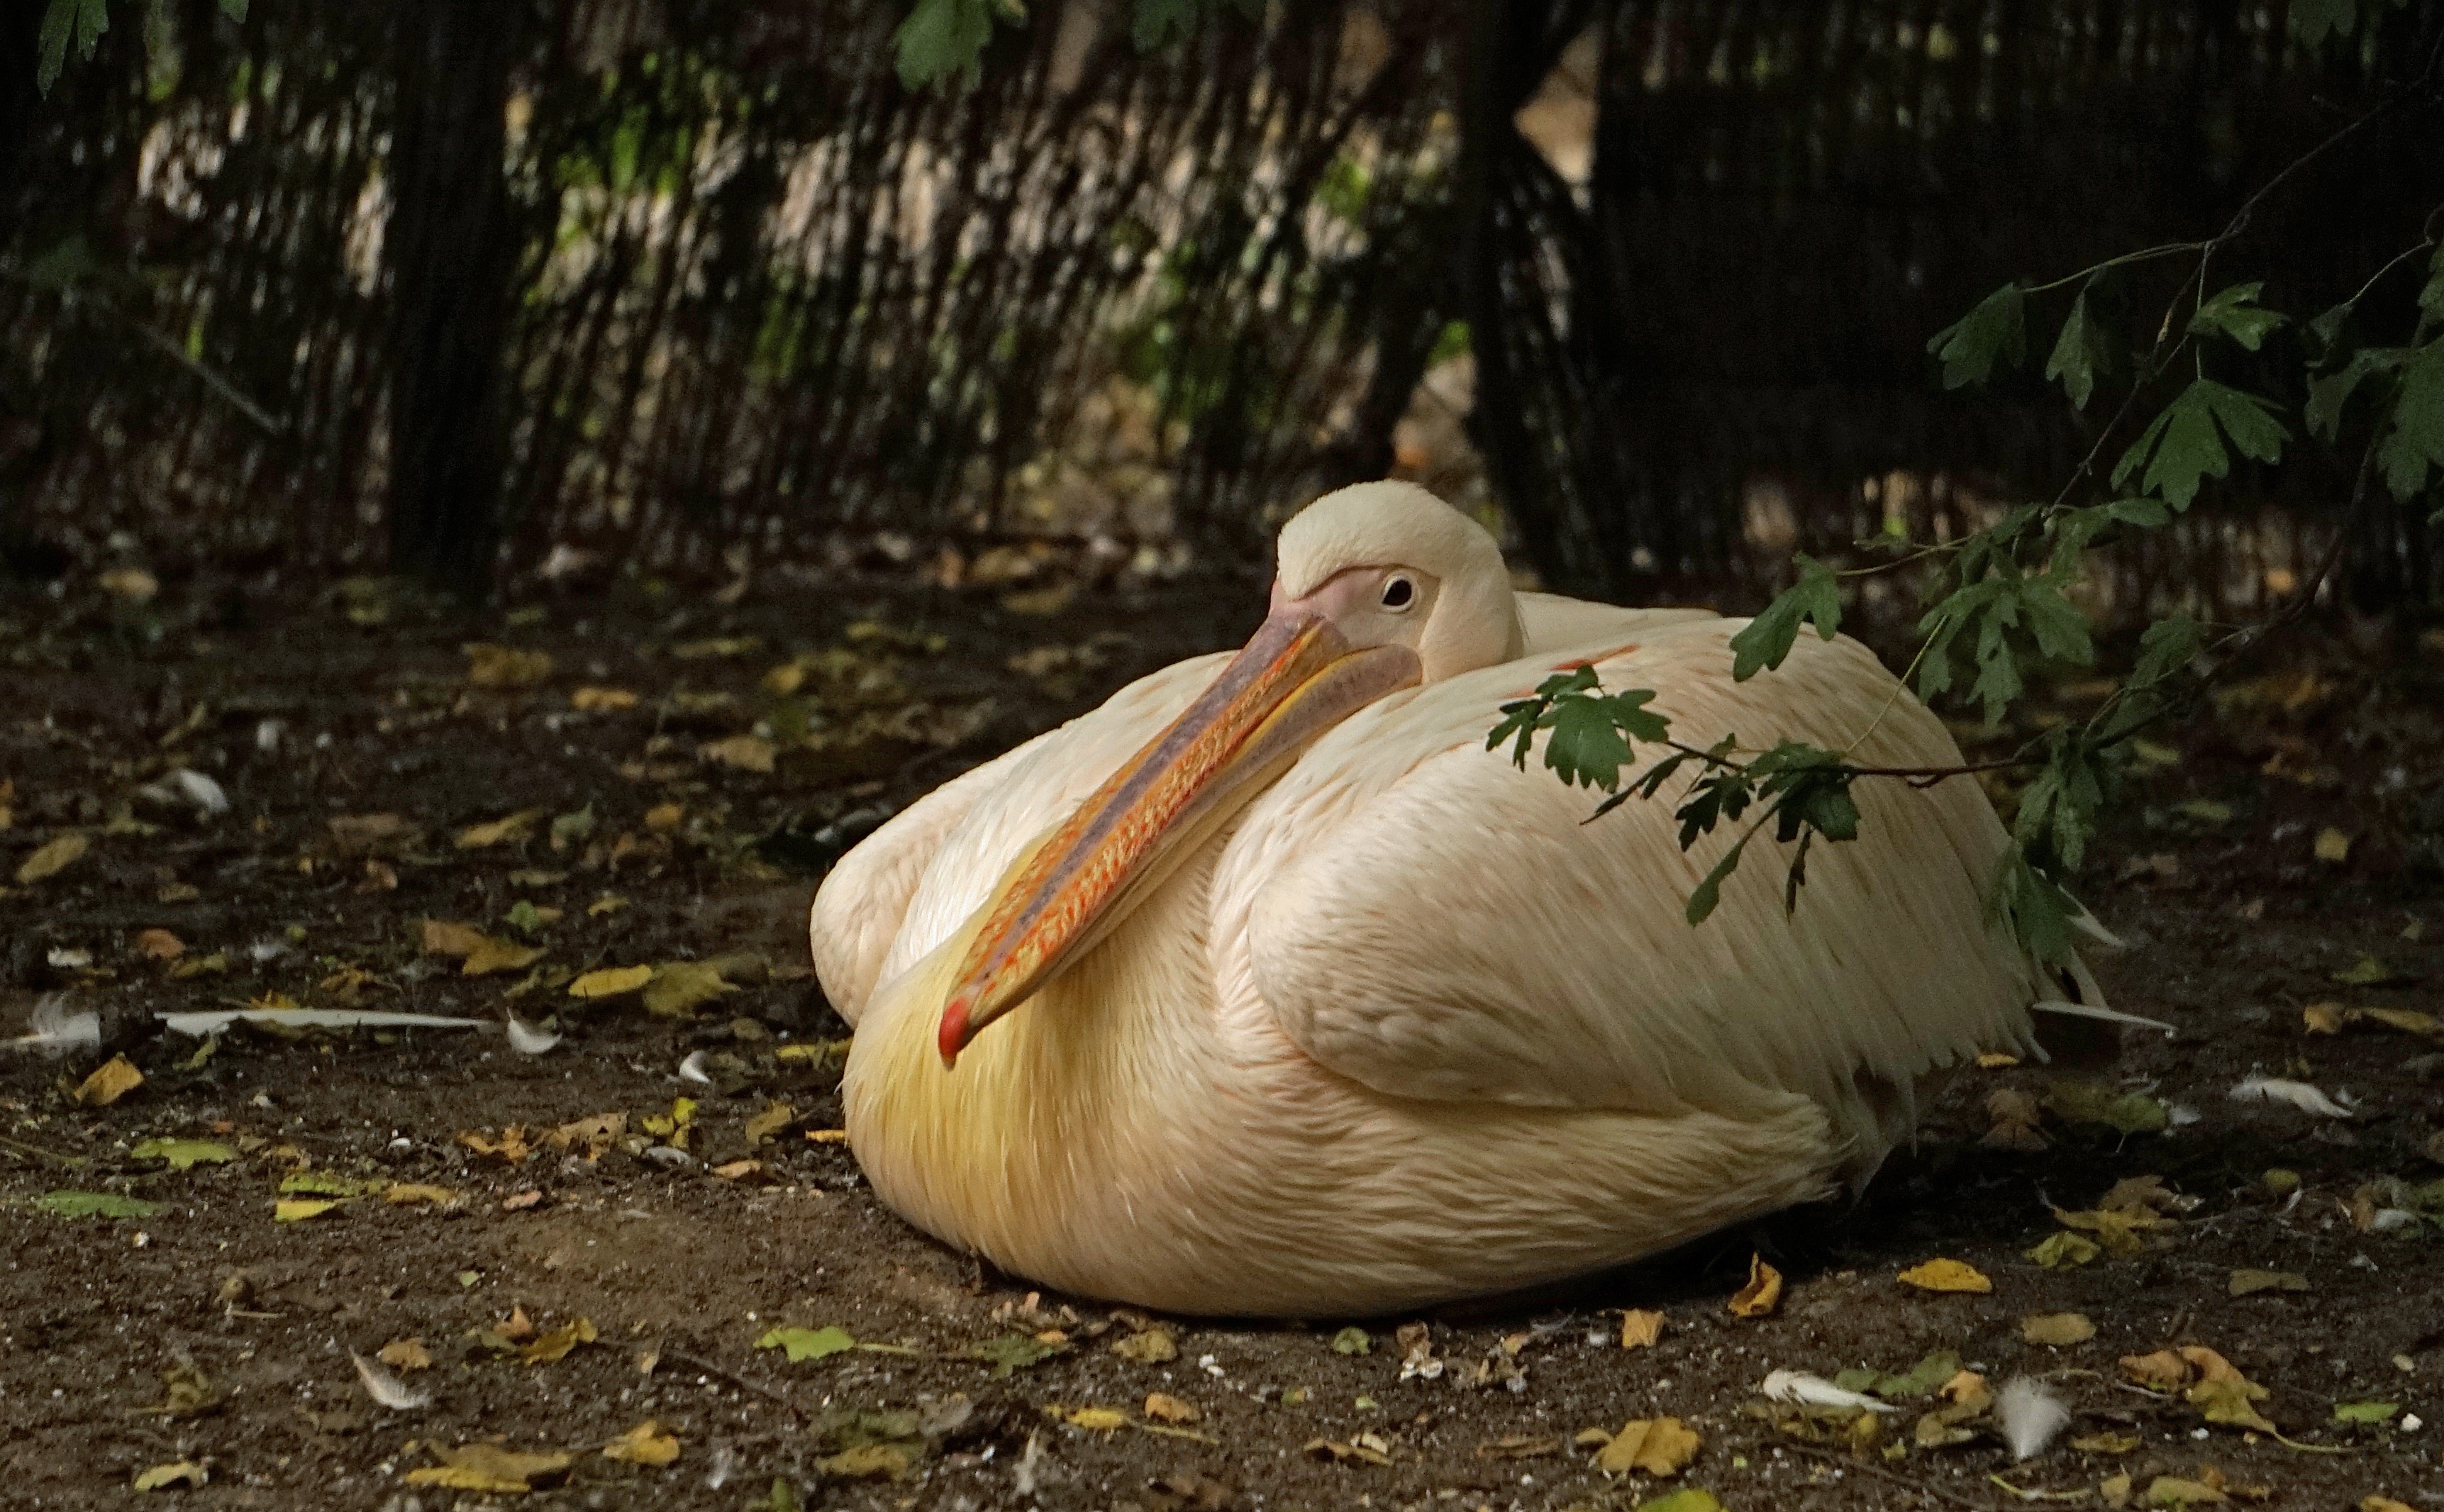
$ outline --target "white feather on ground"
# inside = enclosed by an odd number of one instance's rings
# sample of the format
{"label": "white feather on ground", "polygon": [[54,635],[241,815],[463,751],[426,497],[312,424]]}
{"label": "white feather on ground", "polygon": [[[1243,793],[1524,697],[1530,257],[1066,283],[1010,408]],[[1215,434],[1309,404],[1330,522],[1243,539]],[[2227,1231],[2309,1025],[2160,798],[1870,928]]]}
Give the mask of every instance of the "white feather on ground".
{"label": "white feather on ground", "polygon": [[559,1034],[527,1023],[511,1013],[507,1016],[507,1033],[509,1045],[520,1054],[540,1055],[551,1050],[561,1040]]}
{"label": "white feather on ground", "polygon": [[2339,1101],[2314,1086],[2301,1081],[2252,1075],[2231,1088],[2228,1096],[2234,1101],[2284,1102],[2313,1116],[2336,1118],[2350,1118],[2355,1111],[2346,1102]]}
{"label": "white feather on ground", "polygon": [[390,1410],[403,1411],[419,1411],[429,1406],[432,1400],[430,1393],[414,1392],[381,1365],[351,1351],[350,1357],[367,1392],[380,1405]]}
{"label": "white feather on ground", "polygon": [[101,1041],[99,1014],[92,1010],[69,1011],[61,998],[54,994],[39,1001],[29,1016],[27,1033],[6,1042],[15,1049],[57,1057],[82,1052],[99,1051]]}
{"label": "white feather on ground", "polygon": [[701,1049],[690,1054],[682,1062],[678,1070],[679,1079],[685,1081],[710,1086],[713,1079],[706,1070],[707,1053]]}
{"label": "white feather on ground", "polygon": [[1861,1409],[1879,1412],[1897,1411],[1898,1408],[1868,1395],[1842,1388],[1815,1374],[1787,1371],[1775,1371],[1767,1376],[1761,1388],[1765,1395],[1773,1400],[1825,1407]]}
{"label": "white feather on ground", "polygon": [[2010,1447],[2015,1461],[2025,1461],[2043,1451],[2052,1440],[2072,1420],[2064,1404],[2042,1384],[2028,1377],[2019,1376],[2005,1384],[1996,1397],[1995,1411],[2004,1437]]}

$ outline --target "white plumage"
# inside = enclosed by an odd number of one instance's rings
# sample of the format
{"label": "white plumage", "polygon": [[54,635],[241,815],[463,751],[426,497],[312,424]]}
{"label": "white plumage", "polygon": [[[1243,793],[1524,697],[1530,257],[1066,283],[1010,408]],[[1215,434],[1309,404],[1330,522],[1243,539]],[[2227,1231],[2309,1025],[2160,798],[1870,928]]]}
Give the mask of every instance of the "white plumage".
{"label": "white plumage", "polygon": [[1185,710],[1231,658],[1195,657],[1136,682],[1096,710],[944,785],[845,856],[815,897],[812,948],[823,986],[857,1029],[843,1091],[851,1140],[879,1196],[919,1226],[1018,1274],[1080,1293],[1189,1313],[1305,1316],[1377,1312],[1544,1282],[1645,1254],[1863,1178],[1912,1127],[1916,1079],[1986,1049],[2032,1050],[2027,1008],[2040,998],[2101,999],[2082,968],[2062,980],[2010,942],[1982,903],[2006,835],[1975,784],[1859,783],[1860,839],[1814,849],[1796,913],[1786,916],[1778,848],[1763,834],[1706,925],[1688,926],[1683,902],[1731,836],[1679,850],[1669,793],[1585,824],[1593,798],[1484,747],[1499,707],[1573,661],[1593,660],[1608,688],[1652,687],[1681,739],[1813,740],[1871,765],[1920,767],[1958,762],[1950,735],[1856,642],[1805,636],[1781,670],[1735,685],[1727,642],[1743,623],[1692,611],[1634,611],[1510,591],[1490,537],[1420,489],[1372,484],[1321,500],[1286,531],[1276,601],[1316,602],[1315,585],[1408,568],[1431,612],[1379,633],[1356,610],[1337,620],[1361,645],[1404,636],[1425,680],[1371,700],[1319,734],[1284,772],[1185,839],[1158,879],[1120,894],[1102,933],[945,1065],[936,1032],[1001,899],[1058,823]]}

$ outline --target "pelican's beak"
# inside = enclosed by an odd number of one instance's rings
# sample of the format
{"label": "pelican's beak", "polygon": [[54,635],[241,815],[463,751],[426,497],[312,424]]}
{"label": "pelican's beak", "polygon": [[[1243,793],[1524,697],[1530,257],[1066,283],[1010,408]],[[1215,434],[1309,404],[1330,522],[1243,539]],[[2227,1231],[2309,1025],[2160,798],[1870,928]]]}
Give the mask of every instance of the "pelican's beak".
{"label": "pelican's beak", "polygon": [[1360,708],[1421,679],[1419,659],[1404,646],[1352,648],[1324,615],[1296,600],[1281,604],[1196,702],[1126,762],[1012,872],[980,912],[983,917],[939,1022],[938,1048],[946,1066],[989,1023],[1026,1000],[1124,917],[1123,901],[1141,897],[1199,838],[1282,771],[1311,740]]}

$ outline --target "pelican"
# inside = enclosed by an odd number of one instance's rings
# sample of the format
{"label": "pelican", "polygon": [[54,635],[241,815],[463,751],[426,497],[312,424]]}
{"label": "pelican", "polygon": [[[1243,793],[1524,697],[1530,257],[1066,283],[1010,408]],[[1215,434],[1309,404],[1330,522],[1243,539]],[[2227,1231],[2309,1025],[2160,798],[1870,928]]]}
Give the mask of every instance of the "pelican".
{"label": "pelican", "polygon": [[1786,913],[1782,871],[1760,856],[1731,876],[1710,921],[1692,928],[1683,902],[1731,838],[1720,831],[1683,853],[1669,801],[1633,801],[1591,823],[1589,795],[1486,747],[1499,710],[1558,670],[1592,664],[1609,688],[1646,687],[1690,740],[1802,738],[1888,767],[1956,765],[1951,736],[1860,643],[1805,636],[1779,671],[1734,684],[1728,640],[1744,622],[1693,610],[1631,610],[1514,590],[1495,541],[1477,524],[1417,487],[1384,481],[1326,494],[1283,527],[1268,619],[1242,651],[1187,659],[1123,688],[1100,708],[940,786],[845,855],[815,894],[809,929],[820,984],[856,1031],[842,1088],[849,1140],[878,1197],[918,1227],[1010,1273],[1074,1294],[1196,1316],[1359,1317],[1546,1282],[1621,1263],[1862,1181],[1913,1127],[1919,1079],[1987,1050],[2036,1053],[2030,1009],[2052,999],[2101,1005],[2084,965],[2050,969],[2012,942],[1983,903],[2008,836],[1975,783],[1860,782],[1858,839],[1815,851],[1796,912]]}

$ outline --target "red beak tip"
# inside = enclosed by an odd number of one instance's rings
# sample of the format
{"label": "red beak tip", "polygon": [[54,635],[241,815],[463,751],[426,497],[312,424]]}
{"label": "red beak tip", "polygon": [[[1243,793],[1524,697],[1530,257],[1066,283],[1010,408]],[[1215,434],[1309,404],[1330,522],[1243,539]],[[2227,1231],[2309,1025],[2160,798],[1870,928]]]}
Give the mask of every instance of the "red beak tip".
{"label": "red beak tip", "polygon": [[937,1037],[937,1048],[946,1069],[953,1066],[970,1036],[968,1005],[963,998],[947,1005],[940,1021]]}

